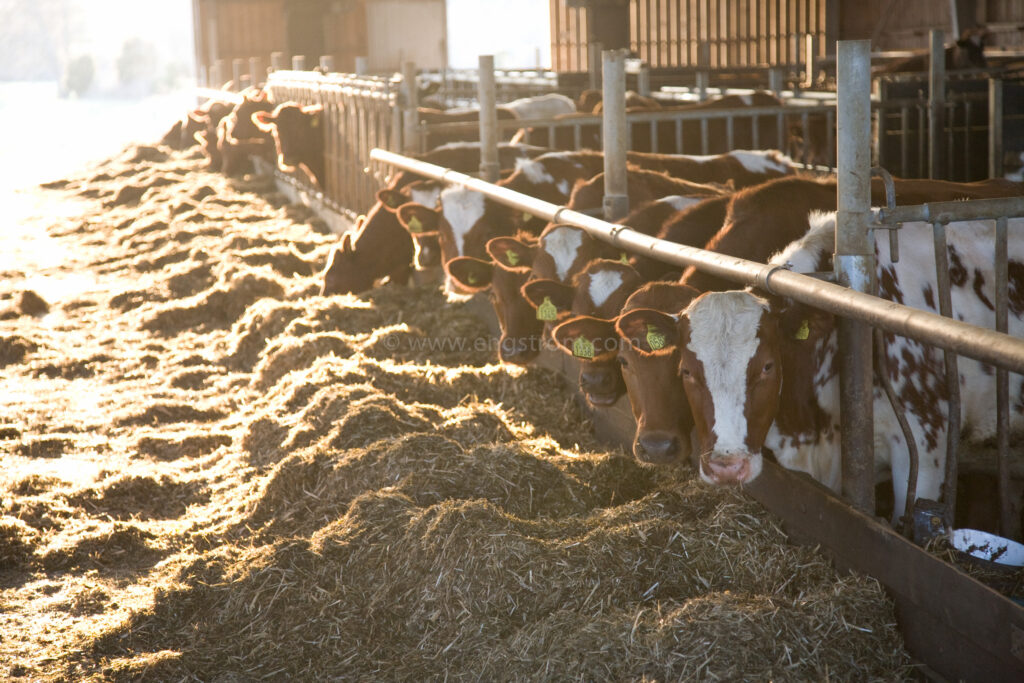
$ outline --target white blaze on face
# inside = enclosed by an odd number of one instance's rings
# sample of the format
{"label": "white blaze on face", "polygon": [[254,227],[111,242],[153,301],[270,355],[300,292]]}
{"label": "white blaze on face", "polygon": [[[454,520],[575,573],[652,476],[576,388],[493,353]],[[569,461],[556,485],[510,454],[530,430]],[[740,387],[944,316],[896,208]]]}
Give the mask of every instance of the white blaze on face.
{"label": "white blaze on face", "polygon": [[735,150],[727,153],[734,158],[749,172],[762,174],[770,172],[776,172],[784,174],[789,173],[793,168],[793,163],[791,159],[777,150]]}
{"label": "white blaze on face", "polygon": [[688,197],[677,195],[672,195],[658,199],[657,201],[668,205],[678,211],[700,202],[707,198],[703,197]]}
{"label": "white blaze on face", "polygon": [[567,278],[569,269],[574,261],[582,244],[582,232],[578,229],[566,227],[553,230],[544,237],[543,249],[553,258],[558,279],[564,282]]}
{"label": "white blaze on face", "polygon": [[617,271],[598,271],[598,272],[590,274],[588,292],[595,308],[599,307],[623,284],[623,276],[621,272]]}
{"label": "white blaze on face", "polygon": [[521,173],[532,183],[537,185],[545,183],[556,183],[555,179],[548,171],[543,160],[518,159],[516,162],[516,170]]}
{"label": "white blaze on face", "polygon": [[561,194],[567,198],[570,196],[571,190],[570,182],[566,179],[562,179],[557,182],[556,188]]}
{"label": "white blaze on face", "polygon": [[442,189],[441,185],[427,189],[422,189],[418,188],[411,190],[410,195],[413,202],[420,204],[429,208],[434,208],[440,195]]}
{"label": "white blaze on face", "polygon": [[696,301],[685,311],[689,322],[690,338],[688,347],[703,365],[705,381],[713,403],[715,452],[721,454],[746,454],[747,422],[745,410],[748,389],[747,382],[747,368],[757,349],[759,342],[757,332],[762,317],[768,308],[767,302],[747,292],[732,291],[708,294]]}
{"label": "white blaze on face", "polygon": [[484,195],[461,187],[450,187],[442,192],[440,196],[442,208],[442,214],[451,228],[453,240],[457,251],[456,255],[445,255],[446,259],[464,255],[464,247],[465,237],[484,215]]}

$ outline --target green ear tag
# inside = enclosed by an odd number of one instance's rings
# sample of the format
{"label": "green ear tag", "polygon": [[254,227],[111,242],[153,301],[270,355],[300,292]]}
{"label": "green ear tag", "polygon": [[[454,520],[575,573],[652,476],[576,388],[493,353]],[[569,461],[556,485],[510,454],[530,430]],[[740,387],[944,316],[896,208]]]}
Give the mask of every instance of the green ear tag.
{"label": "green ear tag", "polygon": [[806,319],[801,322],[801,326],[794,335],[794,339],[799,340],[804,340],[808,339],[809,335],[809,323]]}
{"label": "green ear tag", "polygon": [[384,201],[385,205],[391,208],[396,208],[398,201],[394,195],[386,195],[386,199]]}
{"label": "green ear tag", "polygon": [[589,340],[583,337],[578,337],[574,340],[572,349],[574,357],[590,359],[594,358],[595,351],[594,344]]}
{"label": "green ear tag", "polygon": [[549,322],[557,320],[558,309],[551,301],[550,297],[545,296],[540,306],[538,306],[536,316],[538,320],[547,321]]}
{"label": "green ear tag", "polygon": [[621,252],[620,255],[620,262],[621,262],[628,265],[629,263],[629,255],[625,252]]}
{"label": "green ear tag", "polygon": [[415,233],[422,232],[423,225],[417,216],[413,215],[409,220],[407,224],[410,232]]}
{"label": "green ear tag", "polygon": [[478,279],[475,273],[469,272],[467,275],[467,280],[470,285],[475,285],[478,283]]}
{"label": "green ear tag", "polygon": [[320,119],[319,115],[313,117],[310,124],[312,128],[316,128],[319,127],[320,123]]}
{"label": "green ear tag", "polygon": [[520,260],[519,255],[514,251],[510,249],[506,251],[506,260],[510,266],[517,266]]}
{"label": "green ear tag", "polygon": [[522,215],[522,219],[525,223],[529,221],[533,218],[532,214],[525,212],[524,211]]}
{"label": "green ear tag", "polygon": [[652,324],[648,324],[647,327],[648,331],[647,332],[646,339],[649,346],[652,351],[656,351],[662,349],[666,346],[666,338],[664,334],[657,330],[656,326]]}

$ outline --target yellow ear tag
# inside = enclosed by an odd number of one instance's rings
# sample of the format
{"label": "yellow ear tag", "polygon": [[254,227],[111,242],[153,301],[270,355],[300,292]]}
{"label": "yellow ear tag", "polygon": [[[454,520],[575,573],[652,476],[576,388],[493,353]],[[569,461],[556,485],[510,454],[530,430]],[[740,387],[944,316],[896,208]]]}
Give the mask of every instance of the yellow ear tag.
{"label": "yellow ear tag", "polygon": [[574,340],[572,349],[574,357],[591,359],[594,357],[595,351],[594,344],[590,341],[583,337],[578,337]]}
{"label": "yellow ear tag", "polygon": [[649,346],[652,351],[656,351],[662,349],[666,346],[666,338],[664,334],[657,330],[656,326],[652,324],[648,324],[647,327],[648,331],[647,332],[646,339]]}
{"label": "yellow ear tag", "polygon": [[629,264],[629,255],[625,252],[621,252],[620,255],[620,262],[624,264]]}
{"label": "yellow ear tag", "polygon": [[414,214],[409,220],[407,224],[410,232],[413,233],[417,233],[422,232],[423,225],[421,221]]}
{"label": "yellow ear tag", "polygon": [[809,338],[809,323],[806,319],[802,321],[801,325],[797,331],[794,335],[794,339],[799,340],[805,340]]}
{"label": "yellow ear tag", "polygon": [[392,195],[386,195],[386,199],[384,200],[384,204],[390,208],[396,208],[398,202],[396,198]]}
{"label": "yellow ear tag", "polygon": [[517,266],[520,260],[520,256],[511,249],[506,251],[506,260],[510,266]]}
{"label": "yellow ear tag", "polygon": [[550,297],[545,296],[540,306],[538,306],[536,316],[538,320],[547,321],[553,321],[557,320],[557,307],[551,302]]}
{"label": "yellow ear tag", "polygon": [[533,218],[532,214],[525,212],[522,215],[522,219],[525,223],[529,221]]}
{"label": "yellow ear tag", "polygon": [[320,123],[320,117],[321,116],[317,115],[312,118],[312,119],[310,124],[312,128],[315,128],[319,127]]}
{"label": "yellow ear tag", "polygon": [[469,272],[467,275],[467,280],[470,285],[475,285],[478,283],[478,279],[475,273]]}

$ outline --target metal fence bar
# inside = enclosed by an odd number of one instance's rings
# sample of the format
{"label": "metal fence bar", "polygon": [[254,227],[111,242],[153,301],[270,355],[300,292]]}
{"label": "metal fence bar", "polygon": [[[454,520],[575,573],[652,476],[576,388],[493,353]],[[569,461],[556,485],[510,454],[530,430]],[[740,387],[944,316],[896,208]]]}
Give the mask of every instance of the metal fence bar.
{"label": "metal fence bar", "polygon": [[[996,436],[998,459],[998,484],[1000,511],[1000,531],[1005,537],[1016,538],[1020,532],[1020,522],[1019,517],[1015,519],[1012,513],[1013,501],[1009,463],[1009,380],[1007,371],[1002,368],[996,368],[997,424]],[[1006,334],[1008,328],[1008,227],[1006,217],[1000,217],[996,222],[995,267],[995,330]]]}
{"label": "metal fence bar", "polygon": [[[786,296],[834,314],[858,318],[892,333],[913,338],[983,362],[1004,367],[1011,372],[1024,374],[1024,340],[917,309],[886,301],[830,283],[779,268],[661,240],[635,231],[626,226],[608,223],[579,212],[481,181],[470,176],[381,149],[374,149],[370,155],[373,160],[476,191],[500,203],[550,221],[566,223],[579,227],[595,237],[620,248],[647,256],[684,269],[692,265],[708,273],[745,284],[756,285],[778,295]],[[978,200],[961,204],[966,205],[999,200]]]}
{"label": "metal fence bar", "polygon": [[607,50],[602,54],[603,113],[602,122],[605,153],[604,158],[604,192],[603,207],[605,220],[614,221],[626,216],[629,209],[629,199],[627,193],[626,157],[628,141],[627,120],[625,106],[625,60],[628,55],[628,50]]}
{"label": "metal fence bar", "polygon": [[[957,489],[958,462],[957,451],[960,435],[960,392],[957,356],[946,349],[944,356],[947,392],[947,456],[945,469],[944,500],[949,507],[951,517],[955,516]],[[945,223],[933,221],[935,260],[940,314],[947,318],[952,318],[952,309],[948,252]]]}

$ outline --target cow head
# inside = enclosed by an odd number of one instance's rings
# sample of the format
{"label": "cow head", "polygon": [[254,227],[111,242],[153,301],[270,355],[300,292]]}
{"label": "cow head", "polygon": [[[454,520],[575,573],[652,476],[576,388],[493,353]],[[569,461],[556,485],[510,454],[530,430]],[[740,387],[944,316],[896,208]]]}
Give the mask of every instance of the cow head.
{"label": "cow head", "polygon": [[544,325],[551,327],[571,316],[573,298],[576,292],[573,287],[552,279],[533,279],[526,282],[520,290],[523,298],[534,312],[534,317]]}
{"label": "cow head", "polygon": [[[321,296],[349,293],[357,293],[365,291],[373,287],[375,278],[373,274],[368,271],[356,252],[354,245],[353,232],[344,233],[340,244],[332,250],[323,273],[323,280],[320,292]],[[355,231],[361,227],[357,224]]]}
{"label": "cow head", "polygon": [[956,69],[985,68],[988,64],[984,54],[984,44],[991,34],[983,27],[974,27],[964,30],[957,40],[952,51],[951,64],[947,64],[947,68]]}
{"label": "cow head", "polygon": [[503,362],[522,365],[534,359],[540,350],[542,325],[520,294],[520,290],[529,278],[535,247],[513,237],[499,237],[489,241],[485,248],[490,260],[464,256],[446,262],[445,267],[448,275],[465,292],[489,291],[501,331],[499,346],[499,356]]}
{"label": "cow head", "polygon": [[765,438],[778,411],[782,378],[782,352],[778,319],[771,311],[767,301],[745,290],[703,294],[683,312],[678,327],[680,356],[679,371],[693,417],[700,446],[700,472],[703,480],[717,484],[743,484],[756,478],[762,469],[762,450]]}
{"label": "cow head", "polygon": [[273,110],[273,106],[268,100],[266,91],[258,88],[248,88],[242,94],[242,99],[227,117],[226,139],[229,144],[237,145],[242,141],[263,138],[270,140],[271,131],[258,127],[253,118],[257,113],[269,113]]}
{"label": "cow head", "polygon": [[580,364],[579,386],[587,401],[593,406],[610,406],[623,394],[624,388],[616,360],[619,340],[612,321],[590,316],[575,316],[556,326],[552,331],[552,339],[562,352],[577,359]]}

